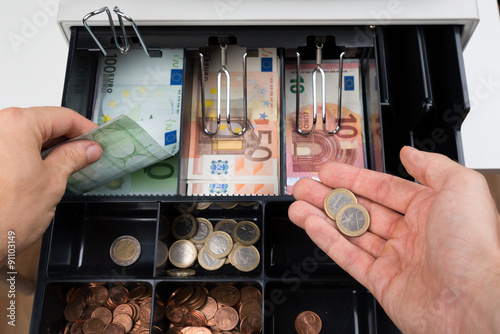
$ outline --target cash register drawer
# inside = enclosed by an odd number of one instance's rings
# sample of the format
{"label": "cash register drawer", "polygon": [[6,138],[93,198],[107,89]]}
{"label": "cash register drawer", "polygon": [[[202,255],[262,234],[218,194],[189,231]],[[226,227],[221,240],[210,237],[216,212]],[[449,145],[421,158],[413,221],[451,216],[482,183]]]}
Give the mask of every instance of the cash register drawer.
{"label": "cash register drawer", "polygon": [[[262,333],[293,333],[295,318],[303,311],[314,311],[321,317],[324,333],[394,333],[398,332],[371,294],[348,275],[313,244],[304,232],[289,221],[287,211],[293,199],[287,186],[287,131],[293,131],[286,122],[285,67],[296,62],[296,52],[300,51],[304,63],[314,62],[318,35],[323,43],[323,58],[336,64],[342,51],[346,60],[356,59],[359,69],[363,125],[363,155],[364,167],[412,179],[405,171],[399,159],[399,150],[406,144],[423,150],[441,153],[463,163],[460,126],[469,109],[462,57],[461,27],[452,25],[414,26],[202,26],[138,27],[151,56],[165,48],[183,49],[183,89],[179,154],[173,163],[177,178],[176,191],[170,195],[66,195],[58,207],[52,224],[44,235],[30,333],[66,333],[70,327],[65,317],[65,310],[78,288],[100,287],[128,289],[131,300],[149,305],[148,321],[142,320],[141,330],[149,329],[151,333],[167,332],[172,322],[164,313],[174,291],[186,286],[201,286],[211,292],[216,286],[243,288],[249,286],[261,291]],[[199,49],[219,45],[222,38],[226,43],[253,50],[260,48],[276,48],[279,80],[279,128],[287,130],[279,132],[279,170],[275,182],[278,187],[273,195],[189,195],[187,155],[192,129],[185,125],[192,121],[190,114],[192,91],[200,84],[192,79],[199,70]],[[176,239],[170,232],[174,219],[184,214],[206,219],[215,226],[220,220],[251,221],[262,233],[254,245],[260,258],[254,270],[242,271],[228,264],[214,271],[204,269],[196,262],[191,266],[196,274],[186,277],[169,276],[166,272],[174,267],[171,260],[163,263],[157,250],[161,242],[170,249]],[[95,100],[99,60],[103,56],[84,27],[72,27],[63,104],[92,119]],[[121,266],[110,259],[110,247],[114,240],[123,235],[133,236],[141,245],[141,256],[131,265]],[[107,50],[115,50],[109,27],[96,27],[92,30]],[[134,31],[130,29],[132,47],[142,50]],[[327,94],[338,94],[335,89]]]}

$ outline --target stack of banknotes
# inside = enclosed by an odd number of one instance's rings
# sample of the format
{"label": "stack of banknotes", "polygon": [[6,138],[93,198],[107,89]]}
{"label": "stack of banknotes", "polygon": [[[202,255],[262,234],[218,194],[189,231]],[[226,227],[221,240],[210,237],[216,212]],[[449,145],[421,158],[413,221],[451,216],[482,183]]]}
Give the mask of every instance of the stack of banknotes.
{"label": "stack of banknotes", "polygon": [[[297,88],[300,92],[300,102],[299,125],[303,131],[308,132],[312,126],[313,108],[313,72],[317,65],[310,63],[302,63],[299,84],[296,78],[296,64],[285,64],[286,125],[286,183],[287,194],[292,194],[294,184],[300,179],[304,177],[318,179],[318,170],[324,163],[333,161],[340,162],[360,167],[365,167],[365,147],[363,131],[363,117],[360,73],[358,60],[344,61],[343,68],[341,121],[340,131],[333,135],[325,134],[322,123],[322,109],[319,74],[318,76],[317,117],[316,127],[312,133],[306,136],[298,133],[296,129],[296,96]],[[332,131],[337,127],[339,62],[328,62],[321,65],[325,73],[326,79],[326,96],[327,130]]]}
{"label": "stack of banknotes", "polygon": [[[195,73],[193,80],[193,89],[189,145],[187,195],[230,195],[234,194],[255,195],[279,194],[279,97],[280,89],[277,50],[272,48],[258,49],[258,54],[248,57],[247,129],[243,136],[234,136],[226,126],[226,77],[222,74],[221,95],[221,123],[217,135],[207,135],[202,128],[202,115],[199,73]],[[229,45],[227,49],[227,69],[230,74],[231,91],[230,96],[231,127],[236,134],[243,128],[243,65],[242,57],[246,49],[241,47]],[[204,81],[205,95],[205,117],[208,130],[214,132],[217,126],[215,122],[217,110],[217,74],[221,68],[221,54],[219,46],[202,50],[205,60],[205,73],[201,74]]]}
{"label": "stack of banknotes", "polygon": [[[181,114],[183,74],[183,63],[184,51],[180,49],[161,49],[162,57],[149,57],[141,50],[136,49],[124,55],[117,52],[111,52],[99,60],[95,103],[92,120],[99,125],[104,125],[110,123],[121,115],[125,115],[138,124],[152,136],[158,144],[167,151],[166,158],[151,165],[152,160],[145,162],[143,167],[132,173],[125,174],[98,188],[86,193],[94,195],[168,195],[177,193],[179,137]],[[127,156],[129,161],[139,160],[143,155],[138,151],[131,148],[133,157]],[[115,150],[123,151],[127,150],[123,142],[116,144]]]}

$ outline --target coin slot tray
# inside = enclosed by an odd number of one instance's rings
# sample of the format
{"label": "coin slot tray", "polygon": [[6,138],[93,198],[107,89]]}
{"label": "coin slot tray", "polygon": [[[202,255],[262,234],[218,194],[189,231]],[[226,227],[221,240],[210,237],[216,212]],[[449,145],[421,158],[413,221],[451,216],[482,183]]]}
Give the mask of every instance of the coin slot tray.
{"label": "coin slot tray", "polygon": [[266,253],[266,262],[265,267],[266,275],[279,278],[286,278],[291,275],[297,270],[305,270],[308,277],[333,277],[336,275],[344,276],[345,272],[337,265],[320,249],[311,240],[304,230],[292,223],[288,217],[288,208],[292,202],[269,202],[265,208],[265,221],[270,223],[266,227],[266,234],[264,238]]}
{"label": "coin slot tray", "polygon": [[[88,287],[90,283],[60,282],[47,284],[44,290],[44,298],[41,310],[40,323],[40,330],[36,333],[63,333],[66,325],[68,322],[64,316],[64,312],[65,308],[68,303],[67,293],[73,291],[79,287]],[[132,281],[112,282],[98,283],[109,289],[116,285],[122,285],[130,291],[140,284],[150,288],[149,290],[150,294],[154,286],[147,282]]]}
{"label": "coin slot tray", "polygon": [[[136,277],[149,277],[153,275],[155,251],[155,240],[157,225],[157,203],[64,203],[59,206],[54,220],[47,271],[49,276],[56,277],[88,276],[101,277],[111,277],[119,275],[128,275]],[[141,245],[141,254],[135,263],[125,267],[115,264],[110,257],[110,247],[115,239],[124,235],[129,235],[135,237]]]}
{"label": "coin slot tray", "polygon": [[352,333],[375,333],[375,320],[374,299],[370,293],[363,287],[353,282],[338,283],[334,285],[330,282],[311,282],[297,280],[289,282],[272,282],[265,285],[265,327],[266,333],[284,334],[295,333],[295,320],[302,311],[311,311],[317,313],[323,323],[321,333],[335,334]]}
{"label": "coin slot tray", "polygon": [[[196,260],[194,265],[191,268],[196,270],[196,278],[201,279],[212,278],[216,277],[221,278],[243,278],[260,277],[262,272],[263,254],[263,226],[262,205],[258,202],[252,201],[234,202],[231,206],[231,202],[221,202],[225,208],[218,204],[221,201],[214,201],[207,209],[201,210],[192,207],[203,201],[199,202],[188,202],[162,203],[160,207],[161,216],[160,217],[160,230],[164,230],[168,233],[159,233],[159,237],[169,248],[177,239],[168,231],[176,218],[183,213],[188,213],[192,215],[196,218],[205,218],[209,220],[214,228],[218,222],[224,219],[232,219],[237,222],[244,221],[251,221],[257,225],[261,233],[259,240],[253,245],[258,251],[260,255],[260,262],[257,268],[249,272],[243,272],[239,270],[231,264],[226,264],[216,270],[212,271],[204,269]],[[176,268],[170,260],[166,267],[161,269],[157,269],[156,276],[159,277],[164,276],[167,270]],[[228,207],[232,207],[234,204],[234,208],[228,209]]]}
{"label": "coin slot tray", "polygon": [[[252,286],[258,288],[262,293],[262,287],[259,283],[250,281],[245,281],[240,280],[236,281],[224,281],[223,283],[205,282],[191,282],[183,283],[182,281],[172,282],[161,282],[156,285],[156,289],[155,298],[158,299],[167,307],[167,303],[172,294],[177,291],[180,287],[184,287],[188,285],[201,285],[210,291],[212,289],[218,286],[230,285],[240,289],[245,286]],[[153,324],[153,325],[164,329],[166,328],[168,329],[171,324],[167,317],[165,317],[160,321]],[[236,304],[235,309],[238,310],[238,306]],[[263,318],[264,320],[264,313]]]}

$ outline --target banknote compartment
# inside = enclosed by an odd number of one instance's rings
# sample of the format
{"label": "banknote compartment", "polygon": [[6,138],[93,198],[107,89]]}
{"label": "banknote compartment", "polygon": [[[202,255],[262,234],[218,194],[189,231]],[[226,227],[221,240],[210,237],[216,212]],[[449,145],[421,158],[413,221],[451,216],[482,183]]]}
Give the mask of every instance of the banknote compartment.
{"label": "banknote compartment", "polygon": [[[297,277],[290,281],[276,281],[268,282],[265,286],[265,307],[264,311],[265,317],[264,323],[266,333],[282,334],[295,333],[295,320],[299,314],[305,311],[315,312],[321,318],[322,328],[321,333],[377,333],[375,328],[376,318],[374,298],[365,288],[358,284],[354,280],[334,283],[330,281],[315,281],[303,280]],[[379,333],[386,333],[384,330]]]}
{"label": "banknote compartment", "polygon": [[[157,283],[155,291],[156,291],[155,299],[159,301],[159,305],[163,304],[165,308],[173,305],[172,296],[181,289],[187,286],[200,286],[209,291],[217,287],[231,286],[240,290],[241,288],[249,286],[257,288],[261,293],[263,298],[264,294],[263,288],[260,282],[243,280],[238,279],[234,281],[229,280],[204,282],[200,281],[191,281],[185,282],[181,279],[175,282],[170,281],[166,282],[166,281]],[[163,317],[158,321],[153,323],[153,326],[157,326],[165,332],[169,327],[173,325],[167,317]],[[261,306],[263,323],[264,321],[264,301],[262,297],[262,302]],[[233,307],[238,311],[241,304],[240,301]],[[240,321],[238,321],[238,328],[240,324]],[[209,294],[212,298],[214,296]]]}
{"label": "banknote compartment", "polygon": [[347,274],[336,264],[320,249],[314,244],[304,230],[292,223],[288,217],[288,208],[292,202],[288,201],[277,201],[267,203],[265,207],[264,220],[266,225],[265,230],[264,242],[265,246],[265,274],[270,277],[286,279],[300,273],[308,278],[321,277],[328,277],[332,279],[347,277]]}
{"label": "banknote compartment", "polygon": [[[159,240],[166,244],[167,248],[170,250],[172,244],[178,240],[171,232],[172,225],[176,218],[184,214],[192,215],[195,218],[204,218],[210,221],[214,229],[222,219],[232,219],[237,223],[243,221],[250,221],[257,225],[260,231],[260,237],[254,245],[260,256],[260,260],[256,269],[248,272],[241,271],[229,263],[225,264],[220,268],[212,271],[204,269],[199,263],[197,258],[191,268],[197,272],[193,277],[197,279],[215,279],[222,278],[226,279],[235,278],[242,279],[260,277],[262,272],[263,262],[263,218],[262,214],[263,210],[262,206],[259,202],[250,200],[235,202],[229,202],[211,198],[200,198],[200,201],[190,202],[176,202],[162,203],[160,207]],[[165,266],[156,269],[156,278],[173,278],[167,275],[167,270],[177,268],[170,259]],[[210,205],[205,209],[198,209]],[[233,238],[233,244],[237,243]]]}
{"label": "banknote compartment", "polygon": [[[285,129],[286,135],[282,153],[286,158],[286,169],[285,188],[286,194],[291,194],[295,182],[304,177],[317,177],[318,169],[326,162],[335,161],[370,169],[382,170],[381,133],[379,117],[380,111],[378,85],[380,65],[375,53],[375,42],[381,32],[371,28],[353,27],[358,36],[351,36],[349,30],[339,29],[327,29],[320,35],[308,35],[306,43],[293,50],[286,50],[283,84]],[[315,125],[313,120],[314,76],[316,74],[317,118]],[[322,117],[322,73],[325,73],[325,105],[326,118]],[[299,121],[297,125],[297,90],[300,98]],[[338,119],[338,110],[339,98],[342,102],[340,123]],[[299,83],[297,81],[297,63],[300,58],[300,69]],[[343,69],[342,78],[338,78],[340,65]],[[322,65],[319,69],[318,62]]]}
{"label": "banknote compartment", "polygon": [[[158,207],[156,203],[111,203],[107,202],[85,203],[64,203],[59,206],[54,220],[48,258],[47,274],[51,277],[152,277],[154,268],[155,246]],[[110,247],[117,238],[127,235],[134,237],[140,244],[140,256],[135,262],[127,266],[119,266],[111,259]]]}
{"label": "banknote compartment", "polygon": [[[71,299],[71,295],[79,288],[87,289],[92,286],[103,286],[109,290],[113,287],[120,285],[125,287],[129,292],[139,286],[145,286],[144,290],[145,294],[142,298],[152,297],[153,284],[145,281],[137,281],[106,281],[70,282],[66,281],[62,282],[52,282],[45,285],[43,299],[39,309],[34,309],[34,313],[40,313],[39,331],[37,333],[60,333],[65,332],[65,328],[69,321],[65,319],[64,311]],[[88,299],[85,303],[84,314],[90,311],[97,306],[88,305]],[[98,306],[107,307],[105,303]],[[139,304],[141,300],[136,300],[135,303]],[[77,321],[83,323],[83,319]],[[85,317],[89,317],[88,313]]]}

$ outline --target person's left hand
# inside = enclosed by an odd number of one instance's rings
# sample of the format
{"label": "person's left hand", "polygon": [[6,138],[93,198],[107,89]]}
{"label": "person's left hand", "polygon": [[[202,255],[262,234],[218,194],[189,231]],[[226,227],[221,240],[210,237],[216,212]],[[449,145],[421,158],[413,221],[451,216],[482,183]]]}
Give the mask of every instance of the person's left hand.
{"label": "person's left hand", "polygon": [[2,159],[0,166],[0,266],[4,263],[7,253],[7,238],[9,231],[14,231],[16,243],[16,253],[19,253],[40,238],[50,223],[54,215],[56,206],[64,194],[68,177],[75,172],[97,161],[102,154],[102,150],[98,143],[90,141],[76,141],[64,144],[56,148],[42,161],[41,154],[42,147],[48,143],[60,140],[64,138],[73,138],[83,134],[98,126],[72,110],[60,107],[36,107],[27,109],[15,108],[0,109],[0,155]]}

